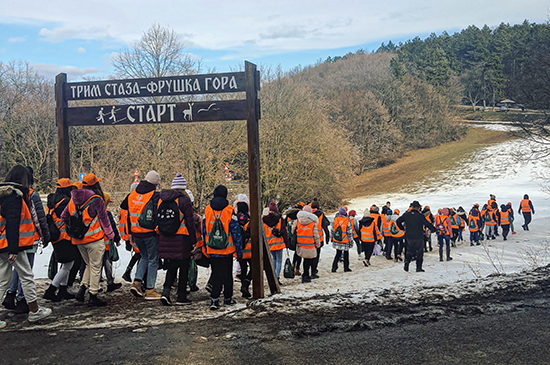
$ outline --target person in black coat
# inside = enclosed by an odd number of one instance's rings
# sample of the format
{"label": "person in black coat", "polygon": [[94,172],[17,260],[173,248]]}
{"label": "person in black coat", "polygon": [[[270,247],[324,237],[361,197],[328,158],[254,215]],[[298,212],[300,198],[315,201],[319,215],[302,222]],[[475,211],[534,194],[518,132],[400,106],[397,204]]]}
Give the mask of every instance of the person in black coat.
{"label": "person in black coat", "polygon": [[405,231],[405,236],[407,240],[408,247],[404,264],[404,270],[409,271],[409,265],[413,257],[416,257],[416,272],[422,272],[426,271],[422,268],[424,248],[424,226],[433,232],[436,232],[436,228],[430,223],[420,211],[421,207],[418,201],[413,201],[411,204],[411,210],[405,213],[397,219],[396,223],[400,229]]}

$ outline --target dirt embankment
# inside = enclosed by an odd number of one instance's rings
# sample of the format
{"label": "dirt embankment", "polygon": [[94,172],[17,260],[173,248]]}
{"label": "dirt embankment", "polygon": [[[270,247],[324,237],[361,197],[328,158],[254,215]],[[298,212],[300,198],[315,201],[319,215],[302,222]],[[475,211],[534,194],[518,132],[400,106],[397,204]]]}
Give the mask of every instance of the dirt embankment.
{"label": "dirt embankment", "polygon": [[355,178],[347,188],[345,196],[349,199],[381,193],[393,193],[401,191],[412,182],[418,183],[436,171],[450,169],[454,166],[457,160],[474,152],[481,147],[504,142],[513,138],[509,134],[504,132],[490,131],[479,128],[469,128],[467,134],[462,140],[445,144],[432,148],[407,152],[405,156],[399,159],[393,164],[367,172]]}

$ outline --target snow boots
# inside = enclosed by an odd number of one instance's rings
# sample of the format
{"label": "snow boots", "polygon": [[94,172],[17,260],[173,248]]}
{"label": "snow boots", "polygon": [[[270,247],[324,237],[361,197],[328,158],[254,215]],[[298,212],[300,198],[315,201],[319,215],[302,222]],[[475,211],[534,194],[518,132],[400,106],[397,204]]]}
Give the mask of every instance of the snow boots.
{"label": "snow boots", "polygon": [[84,302],[86,289],[86,287],[87,286],[81,285],[77,294],[76,293],[75,299],[80,302]]}
{"label": "snow boots", "polygon": [[100,300],[97,296],[97,294],[90,294],[90,297],[87,306],[90,307],[103,307],[107,305],[107,302]]}
{"label": "snow boots", "polygon": [[122,276],[123,279],[128,282],[132,282],[131,275],[131,269],[129,269],[127,268],[125,272]]}
{"label": "snow boots", "polygon": [[[450,257],[450,251],[451,253],[450,249],[447,249],[446,252],[446,261],[451,261],[452,259],[452,257]],[[440,250],[441,254],[443,253]]]}
{"label": "snow boots", "polygon": [[251,282],[251,281],[247,279],[243,279],[241,283],[241,289],[240,289],[243,298],[249,298],[252,296],[249,290],[249,289]]}
{"label": "snow boots", "polygon": [[444,261],[443,256],[443,250],[439,250],[439,260],[440,262]]}
{"label": "snow boots", "polygon": [[44,299],[50,300],[53,302],[60,302],[61,300],[61,298],[60,298],[56,295],[57,287],[54,286],[50,284],[50,285],[46,291],[45,292],[43,296]]}
{"label": "snow boots", "polygon": [[59,290],[57,296],[60,300],[66,300],[75,299],[75,295],[69,293],[68,290],[67,286],[60,285]]}

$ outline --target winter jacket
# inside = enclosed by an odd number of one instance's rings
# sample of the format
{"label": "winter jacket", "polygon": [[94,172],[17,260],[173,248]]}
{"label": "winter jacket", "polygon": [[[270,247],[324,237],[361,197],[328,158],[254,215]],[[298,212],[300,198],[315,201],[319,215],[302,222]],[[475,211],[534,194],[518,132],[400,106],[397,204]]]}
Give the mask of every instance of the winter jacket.
{"label": "winter jacket", "polygon": [[[145,194],[155,191],[152,196],[153,204],[153,217],[156,218],[158,201],[160,193],[156,191],[156,185],[149,183],[148,181],[142,180],[135,189],[136,193],[141,194]],[[130,216],[128,213],[128,219],[127,226],[130,234],[134,237],[143,238],[152,237],[157,235],[156,231],[145,233],[132,233],[131,230]],[[121,204],[120,207],[121,209],[128,210],[128,199],[130,194],[128,194]]]}
{"label": "winter jacket", "polygon": [[281,223],[281,231],[284,243],[285,243],[285,247],[289,247],[290,245],[287,232],[285,221],[280,213],[271,212],[267,215],[262,217],[262,222],[265,224],[270,227],[275,227],[280,221]]}
{"label": "winter jacket", "polygon": [[45,247],[50,241],[50,234],[42,201],[39,194],[35,191],[33,191],[30,196],[33,205],[37,216],[41,233],[43,244]]}
{"label": "winter jacket", "polygon": [[8,246],[5,248],[0,250],[0,253],[17,254],[21,251],[29,249],[29,247],[19,247],[19,236],[20,220],[22,205],[24,201],[23,198],[29,191],[21,185],[15,183],[7,182],[0,184],[0,214],[6,221],[2,233],[6,235]]}
{"label": "winter jacket", "polygon": [[399,228],[400,229],[405,231],[405,235],[408,240],[422,240],[425,234],[424,227],[429,228],[432,232],[436,232],[436,228],[430,223],[420,211],[413,209],[405,213],[397,219],[396,223]]}
{"label": "winter jacket", "polygon": [[[347,216],[345,215],[336,214],[335,218],[338,217],[344,217],[348,218],[348,222],[349,222],[346,227],[346,232],[348,240],[348,242],[339,242],[332,240],[333,249],[345,251],[349,251],[349,249],[353,247],[353,228],[351,222]],[[333,225],[331,232],[331,237],[334,237],[334,227]]]}
{"label": "winter jacket", "polygon": [[160,193],[159,197],[161,201],[165,201],[178,199],[178,205],[179,209],[183,214],[186,227],[188,231],[189,235],[184,235],[164,236],[161,232],[159,235],[159,258],[164,259],[169,259],[178,260],[190,258],[192,249],[196,242],[196,232],[195,228],[192,204],[189,198],[177,191],[173,190],[165,190]]}
{"label": "winter jacket", "polygon": [[[298,221],[303,225],[308,225],[314,222],[315,224],[313,231],[314,239],[316,248],[320,248],[320,241],[318,232],[317,227],[318,222],[318,218],[315,214],[303,211],[301,211],[296,214],[297,220],[293,224],[292,231],[296,232],[297,223]],[[313,258],[317,257],[317,250],[310,250],[304,249],[298,246],[296,248],[296,254],[300,257],[306,259]]]}
{"label": "winter jacket", "polygon": [[[319,219],[322,215],[322,220],[321,225],[324,232],[324,237],[327,243],[330,239],[329,230],[330,222],[322,210],[318,209],[317,209],[312,213],[315,214]],[[321,242],[321,247],[323,247],[324,243],[325,242]]]}
{"label": "winter jacket", "polygon": [[[105,236],[109,240],[113,240],[114,234],[106,209],[103,199],[97,198],[92,201],[88,208],[89,217],[95,218],[97,216]],[[86,189],[76,189],[71,192],[71,199],[75,205],[83,205],[89,198],[95,194],[92,190]],[[63,211],[60,218],[67,224],[70,216],[67,206]]]}

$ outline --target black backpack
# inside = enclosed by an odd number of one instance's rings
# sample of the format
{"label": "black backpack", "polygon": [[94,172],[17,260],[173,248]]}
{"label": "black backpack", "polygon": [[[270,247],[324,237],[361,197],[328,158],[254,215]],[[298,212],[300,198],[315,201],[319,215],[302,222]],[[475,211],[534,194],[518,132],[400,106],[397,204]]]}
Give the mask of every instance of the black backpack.
{"label": "black backpack", "polygon": [[59,228],[58,227],[55,223],[53,217],[54,212],[61,204],[66,202],[67,198],[64,198],[54,206],[46,216],[47,223],[49,232],[50,232],[50,241],[53,242],[58,241],[60,237],[61,233]]}
{"label": "black backpack", "polygon": [[83,221],[83,212],[95,199],[99,199],[99,196],[95,196],[90,199],[87,203],[82,206],[75,205],[75,212],[69,216],[69,220],[66,223],[66,231],[69,236],[76,239],[83,239],[85,236],[89,228],[89,225],[86,225]]}
{"label": "black backpack", "polygon": [[162,201],[157,210],[157,225],[159,233],[165,236],[174,236],[179,229],[183,219],[180,220],[180,212],[178,204],[176,200],[165,200],[167,201]]}

